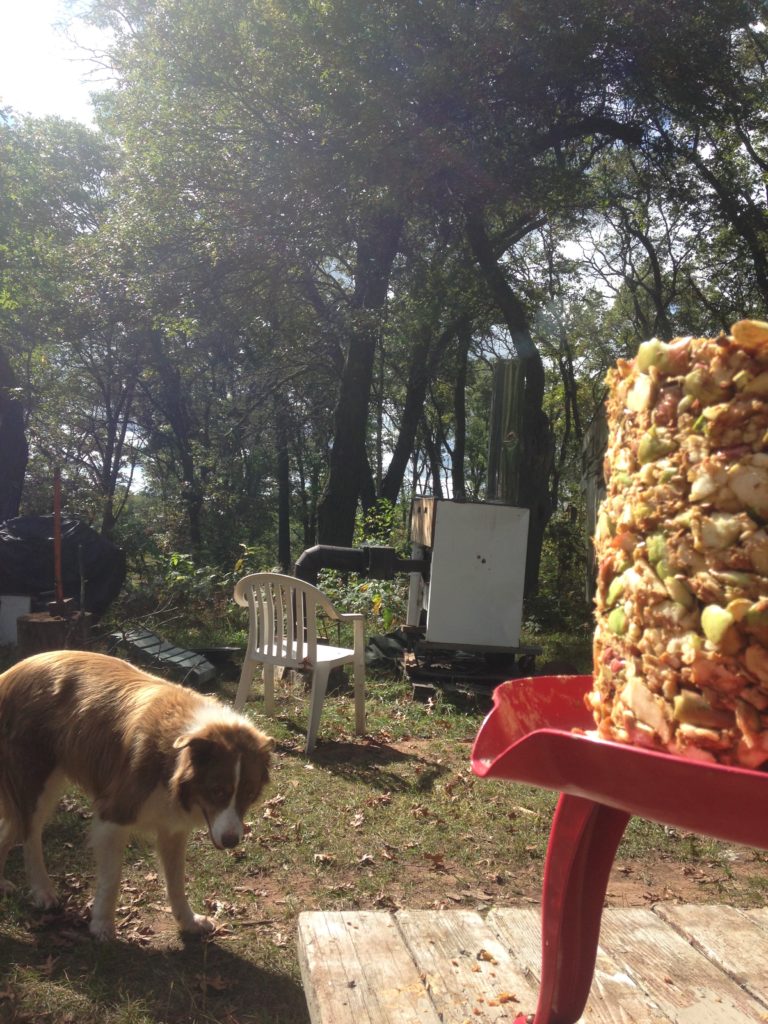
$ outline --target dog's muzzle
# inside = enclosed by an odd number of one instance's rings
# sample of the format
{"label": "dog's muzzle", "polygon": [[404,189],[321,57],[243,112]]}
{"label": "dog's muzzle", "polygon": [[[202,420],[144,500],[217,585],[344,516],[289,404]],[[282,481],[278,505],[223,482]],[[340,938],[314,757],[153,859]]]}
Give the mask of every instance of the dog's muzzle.
{"label": "dog's muzzle", "polygon": [[242,839],[244,830],[243,822],[232,808],[227,808],[219,813],[211,820],[206,810],[203,807],[203,812],[208,828],[210,838],[216,848],[221,849],[231,849],[237,846]]}

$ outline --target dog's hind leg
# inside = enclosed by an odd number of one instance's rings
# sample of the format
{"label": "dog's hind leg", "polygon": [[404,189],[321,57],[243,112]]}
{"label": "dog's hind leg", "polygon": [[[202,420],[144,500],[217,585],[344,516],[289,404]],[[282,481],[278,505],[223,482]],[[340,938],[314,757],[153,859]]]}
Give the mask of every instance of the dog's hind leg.
{"label": "dog's hind leg", "polygon": [[7,894],[15,891],[16,887],[11,881],[3,877],[8,854],[13,847],[19,840],[18,830],[10,818],[4,817],[0,819],[0,894]]}
{"label": "dog's hind leg", "polygon": [[89,927],[90,932],[96,938],[106,940],[115,938],[115,914],[122,871],[122,863],[125,846],[129,836],[128,828],[109,822],[94,816],[91,840],[95,855],[96,869],[96,886]]}
{"label": "dog's hind leg", "polygon": [[182,931],[190,933],[208,933],[215,929],[215,923],[205,916],[196,914],[192,911],[186,898],[185,883],[185,859],[188,836],[186,832],[159,830],[157,836],[157,849],[165,879],[168,897],[173,915]]}
{"label": "dog's hind leg", "polygon": [[66,786],[66,779],[61,772],[52,772],[46,780],[38,796],[33,813],[28,825],[23,843],[24,862],[32,900],[35,905],[42,908],[50,908],[58,904],[58,896],[46,870],[43,852],[42,837],[44,826],[52,815]]}

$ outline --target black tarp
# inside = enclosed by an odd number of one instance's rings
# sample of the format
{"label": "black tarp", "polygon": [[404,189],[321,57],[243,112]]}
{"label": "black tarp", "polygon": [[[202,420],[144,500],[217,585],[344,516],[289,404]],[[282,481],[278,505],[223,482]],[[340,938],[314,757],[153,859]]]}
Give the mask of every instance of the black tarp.
{"label": "black tarp", "polygon": [[[125,552],[81,521],[67,516],[62,516],[61,524],[62,544],[62,570],[64,598],[74,598],[79,608],[81,591],[81,566],[84,583],[84,611],[92,612],[97,618],[103,614],[121,590],[126,574]],[[0,524],[0,594],[24,595],[51,601],[55,590],[54,567],[54,517],[50,516],[19,516]]]}

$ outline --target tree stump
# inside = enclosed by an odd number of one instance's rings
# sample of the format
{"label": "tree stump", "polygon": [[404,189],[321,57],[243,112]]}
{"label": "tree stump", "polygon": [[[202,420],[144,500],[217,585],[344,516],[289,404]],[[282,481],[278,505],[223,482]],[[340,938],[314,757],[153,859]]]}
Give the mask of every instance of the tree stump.
{"label": "tree stump", "polygon": [[22,658],[46,651],[66,649],[79,649],[87,647],[92,619],[92,613],[77,613],[68,617],[52,615],[46,611],[20,616],[17,620],[17,629],[18,651]]}

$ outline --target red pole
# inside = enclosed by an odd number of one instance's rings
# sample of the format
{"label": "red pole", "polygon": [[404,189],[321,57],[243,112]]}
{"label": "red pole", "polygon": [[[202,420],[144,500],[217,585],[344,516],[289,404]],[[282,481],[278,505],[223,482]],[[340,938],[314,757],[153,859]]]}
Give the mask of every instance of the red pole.
{"label": "red pole", "polygon": [[62,614],[63,608],[62,549],[61,522],[61,478],[59,466],[54,468],[54,567],[55,597],[58,613]]}

